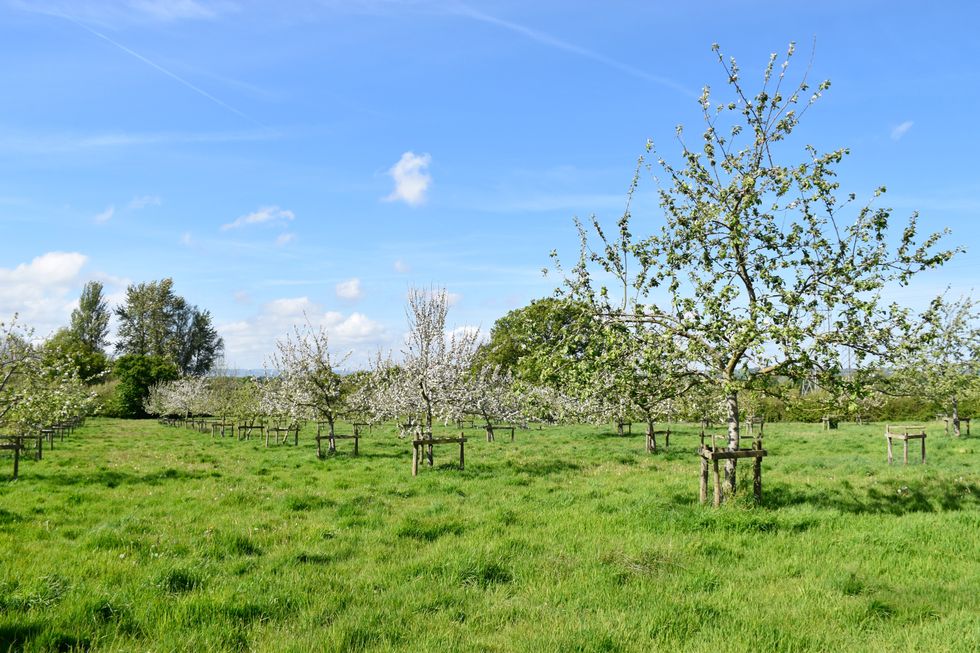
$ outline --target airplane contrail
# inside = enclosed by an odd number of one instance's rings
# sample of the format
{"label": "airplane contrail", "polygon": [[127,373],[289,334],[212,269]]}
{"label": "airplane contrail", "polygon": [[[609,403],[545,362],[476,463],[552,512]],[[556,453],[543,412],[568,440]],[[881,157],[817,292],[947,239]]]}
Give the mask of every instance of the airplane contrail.
{"label": "airplane contrail", "polygon": [[219,106],[260,127],[266,127],[262,123],[197,86],[162,66],[89,26],[67,14],[57,13],[56,15],[69,21],[93,35],[107,42],[176,81]]}
{"label": "airplane contrail", "polygon": [[449,8],[453,13],[502,28],[522,35],[541,44],[575,54],[590,59],[638,78],[664,86],[692,97],[698,95],[681,84],[667,77],[652,74],[636,67],[594,51],[563,40],[549,34],[518,23],[514,23],[480,11],[461,3],[456,3]]}

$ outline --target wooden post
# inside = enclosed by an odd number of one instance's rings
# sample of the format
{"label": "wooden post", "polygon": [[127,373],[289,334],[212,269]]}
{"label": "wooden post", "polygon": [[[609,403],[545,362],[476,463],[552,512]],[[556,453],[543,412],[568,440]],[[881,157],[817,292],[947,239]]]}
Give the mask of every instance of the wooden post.
{"label": "wooden post", "polygon": [[464,441],[462,438],[462,432],[461,435],[461,439],[459,444],[460,448],[460,470],[464,470]]}
{"label": "wooden post", "polygon": [[700,484],[700,492],[699,497],[701,506],[705,504],[707,500],[708,483],[709,475],[709,467],[707,458],[701,457]]}
{"label": "wooden post", "polygon": [[887,434],[887,430],[886,432],[887,454],[888,464],[891,465],[893,461],[892,438]]}
{"label": "wooden post", "polygon": [[908,464],[908,439],[907,437],[903,439],[903,464]]}
{"label": "wooden post", "polygon": [[412,473],[413,477],[418,475],[418,471],[419,445],[413,442],[413,452],[412,469]]}
{"label": "wooden post", "polygon": [[[515,442],[515,432],[516,428],[513,426],[511,426],[511,442]],[[967,433],[969,436],[969,421],[968,424],[968,428]]]}
{"label": "wooden post", "polygon": [[358,452],[359,439],[359,435],[355,433],[354,442],[354,456],[358,455],[359,451]]}
{"label": "wooden post", "polygon": [[265,434],[265,447],[268,448],[269,444],[269,437],[271,429],[270,427],[270,429],[266,429]]}
{"label": "wooden post", "polygon": [[14,450],[13,473],[13,478],[16,480],[18,476],[19,464],[19,457],[21,444],[21,440],[19,439],[13,441],[15,445]]}
{"label": "wooden post", "polygon": [[762,497],[762,458],[757,456],[754,460],[754,477],[753,488],[756,503],[761,503]]}
{"label": "wooden post", "polygon": [[35,459],[39,461],[43,459],[43,436],[38,436],[36,442],[36,448],[37,446],[36,452]]}
{"label": "wooden post", "polygon": [[714,483],[714,494],[713,503],[714,507],[719,507],[721,504],[722,494],[721,489],[721,482],[719,470],[719,464],[717,459],[712,460],[713,465]]}
{"label": "wooden post", "polygon": [[926,459],[926,438],[922,436],[921,441],[921,463],[925,465]]}

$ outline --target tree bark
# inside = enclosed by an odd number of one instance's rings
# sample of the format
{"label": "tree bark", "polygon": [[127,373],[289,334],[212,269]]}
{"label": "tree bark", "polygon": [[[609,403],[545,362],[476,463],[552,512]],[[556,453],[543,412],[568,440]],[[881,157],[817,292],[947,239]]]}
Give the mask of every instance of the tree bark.
{"label": "tree bark", "polygon": [[961,433],[960,426],[960,422],[958,412],[958,398],[954,395],[952,398],[952,417],[953,433],[954,437],[960,437]]}
{"label": "tree bark", "polygon": [[[729,439],[728,444],[729,451],[737,450],[739,446],[739,418],[738,397],[737,392],[730,392],[726,397],[728,432]],[[724,475],[724,480],[725,494],[728,496],[734,496],[737,484],[736,463],[736,459],[730,459],[725,462]]]}

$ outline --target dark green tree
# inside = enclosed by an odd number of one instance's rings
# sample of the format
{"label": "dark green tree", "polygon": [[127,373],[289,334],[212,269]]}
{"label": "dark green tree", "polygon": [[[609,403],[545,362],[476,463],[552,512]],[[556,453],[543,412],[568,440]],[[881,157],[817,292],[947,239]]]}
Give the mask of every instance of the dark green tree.
{"label": "dark green tree", "polygon": [[149,393],[149,388],[158,383],[177,379],[180,375],[178,368],[170,359],[160,356],[151,356],[132,354],[127,354],[116,359],[112,370],[118,382],[115,395],[116,411],[120,417],[137,418],[146,417],[144,402]]}
{"label": "dark green tree", "polygon": [[184,374],[200,376],[207,373],[223,351],[223,342],[213,325],[210,313],[190,304],[182,297],[174,294],[172,278],[128,286],[124,304],[115,309],[119,321],[117,353],[161,357],[171,361]]}
{"label": "dark green tree", "polygon": [[110,314],[108,304],[103,295],[103,283],[96,281],[90,281],[84,285],[79,301],[79,306],[73,310],[70,320],[70,330],[77,340],[85,344],[93,351],[103,351],[108,341],[109,322]]}
{"label": "dark green tree", "polygon": [[496,321],[491,330],[489,341],[481,347],[477,361],[477,366],[494,365],[509,373],[515,380],[530,385],[553,385],[559,382],[566,368],[583,357],[589,346],[592,317],[588,305],[568,299],[545,298],[533,301],[527,306],[510,312]]}

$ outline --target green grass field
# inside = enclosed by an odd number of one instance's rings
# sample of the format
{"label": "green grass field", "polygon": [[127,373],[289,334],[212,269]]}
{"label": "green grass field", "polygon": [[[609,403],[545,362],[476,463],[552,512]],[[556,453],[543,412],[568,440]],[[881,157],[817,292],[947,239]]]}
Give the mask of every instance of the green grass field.
{"label": "green grass field", "polygon": [[[762,506],[749,505],[750,487],[740,487],[740,498],[720,509],[699,506],[695,429],[680,430],[669,453],[644,454],[642,436],[617,437],[611,428],[551,427],[484,442],[481,431],[469,430],[465,472],[454,468],[454,448],[436,448],[436,465],[411,477],[411,446],[383,428],[365,435],[358,458],[343,441],[338,454],[317,461],[309,431],[296,447],[223,439],[150,421],[92,420],[39,462],[23,461],[20,480],[0,482],[0,650],[199,651],[354,651],[980,651],[980,447],[976,438],[953,440],[932,424],[927,465],[886,466],[882,425],[846,425],[828,434],[817,425],[767,424]],[[9,479],[11,459],[0,457],[0,471]]]}

